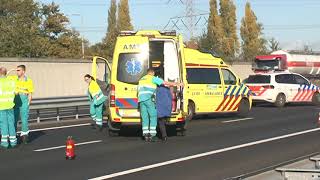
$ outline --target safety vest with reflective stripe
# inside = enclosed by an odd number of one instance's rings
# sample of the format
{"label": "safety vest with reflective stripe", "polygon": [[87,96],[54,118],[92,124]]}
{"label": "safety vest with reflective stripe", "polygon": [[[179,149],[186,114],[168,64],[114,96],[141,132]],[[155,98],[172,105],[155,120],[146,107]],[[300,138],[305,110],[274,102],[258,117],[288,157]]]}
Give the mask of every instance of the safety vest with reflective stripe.
{"label": "safety vest with reflective stripe", "polygon": [[152,97],[155,93],[157,86],[154,82],[153,84],[153,77],[155,76],[150,75],[146,75],[140,79],[138,87],[138,101],[141,102],[151,99]]}
{"label": "safety vest with reflective stripe", "polygon": [[5,77],[1,77],[0,80],[0,110],[5,110],[13,108],[15,104],[14,103],[15,92],[16,84],[14,80],[9,79]]}
{"label": "safety vest with reflective stripe", "polygon": [[99,105],[105,102],[107,98],[102,92],[97,82],[92,80],[89,85],[89,87],[88,91],[90,95],[90,99],[91,97],[95,105]]}
{"label": "safety vest with reflective stripe", "polygon": [[16,93],[22,93],[27,94],[32,93],[34,92],[33,81],[29,78],[25,76],[24,80],[19,80],[21,79],[17,78],[16,91]]}
{"label": "safety vest with reflective stripe", "polygon": [[100,93],[101,91],[101,90],[97,82],[93,80],[92,80],[89,85],[89,92],[91,96],[94,96]]}

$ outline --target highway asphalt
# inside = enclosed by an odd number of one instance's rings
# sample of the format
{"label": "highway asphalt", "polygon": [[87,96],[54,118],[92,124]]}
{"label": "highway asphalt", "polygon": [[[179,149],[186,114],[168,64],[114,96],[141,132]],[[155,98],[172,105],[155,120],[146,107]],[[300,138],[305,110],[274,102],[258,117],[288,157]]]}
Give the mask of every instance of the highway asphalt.
{"label": "highway asphalt", "polygon": [[[309,105],[290,105],[284,108],[278,108],[267,105],[261,105],[253,108],[248,118],[243,119],[232,115],[221,115],[199,116],[188,125],[187,137],[180,137],[171,132],[167,142],[146,143],[139,137],[139,128],[124,128],[119,137],[109,137],[105,129],[102,133],[92,129],[87,123],[83,123],[79,126],[75,127],[66,126],[59,129],[48,129],[36,130],[31,133],[31,144],[20,146],[16,149],[6,150],[0,150],[0,179],[30,179],[34,180],[39,179],[61,179],[72,180],[96,178],[103,179],[110,177],[121,180],[162,180],[181,179],[185,180],[202,179],[214,180],[227,179],[249,173],[258,172],[277,164],[320,151],[320,130],[317,121],[320,108]],[[76,142],[81,144],[76,149],[76,160],[65,160],[65,141],[68,135],[73,135]]]}

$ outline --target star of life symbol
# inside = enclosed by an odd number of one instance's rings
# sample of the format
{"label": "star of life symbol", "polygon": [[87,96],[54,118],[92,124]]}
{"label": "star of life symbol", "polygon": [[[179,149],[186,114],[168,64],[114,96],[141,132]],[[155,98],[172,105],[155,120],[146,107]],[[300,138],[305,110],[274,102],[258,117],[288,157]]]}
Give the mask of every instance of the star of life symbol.
{"label": "star of life symbol", "polygon": [[132,60],[127,61],[126,66],[126,70],[128,74],[132,75],[136,75],[142,72],[142,66],[141,62],[134,58],[130,59]]}

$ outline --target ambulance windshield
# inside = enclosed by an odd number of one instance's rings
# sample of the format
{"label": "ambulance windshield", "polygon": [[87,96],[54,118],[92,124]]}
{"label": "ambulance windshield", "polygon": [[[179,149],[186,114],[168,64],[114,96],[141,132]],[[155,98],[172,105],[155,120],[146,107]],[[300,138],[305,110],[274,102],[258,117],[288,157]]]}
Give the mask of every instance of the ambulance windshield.
{"label": "ambulance windshield", "polygon": [[121,82],[132,84],[138,84],[138,82],[143,75],[145,75],[148,68],[148,61],[147,57],[144,56],[139,53],[123,53],[119,55],[119,57],[117,69],[117,80]]}

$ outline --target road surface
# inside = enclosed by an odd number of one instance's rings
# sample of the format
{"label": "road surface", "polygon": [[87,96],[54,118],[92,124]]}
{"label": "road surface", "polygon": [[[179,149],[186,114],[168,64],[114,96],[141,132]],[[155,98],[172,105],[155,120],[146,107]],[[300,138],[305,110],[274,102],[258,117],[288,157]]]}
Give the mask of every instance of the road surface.
{"label": "road surface", "polygon": [[[308,105],[291,105],[281,109],[266,105],[254,107],[248,118],[241,118],[230,115],[223,115],[199,116],[189,124],[187,136],[179,137],[169,131],[170,136],[167,142],[147,143],[141,140],[137,128],[125,128],[119,137],[108,137],[106,129],[102,133],[92,129],[86,122],[74,127],[67,126],[58,128],[34,130],[31,134],[32,143],[10,150],[0,150],[0,175],[1,179],[19,180],[24,179],[40,180],[59,179],[74,180],[95,178],[102,179],[109,178],[123,180],[157,180],[172,179],[179,180],[226,179],[249,173],[257,172],[274,165],[320,151],[320,130],[317,123],[319,108]],[[65,160],[64,144],[68,135],[73,135],[75,141],[80,144],[76,147],[76,160]]]}

